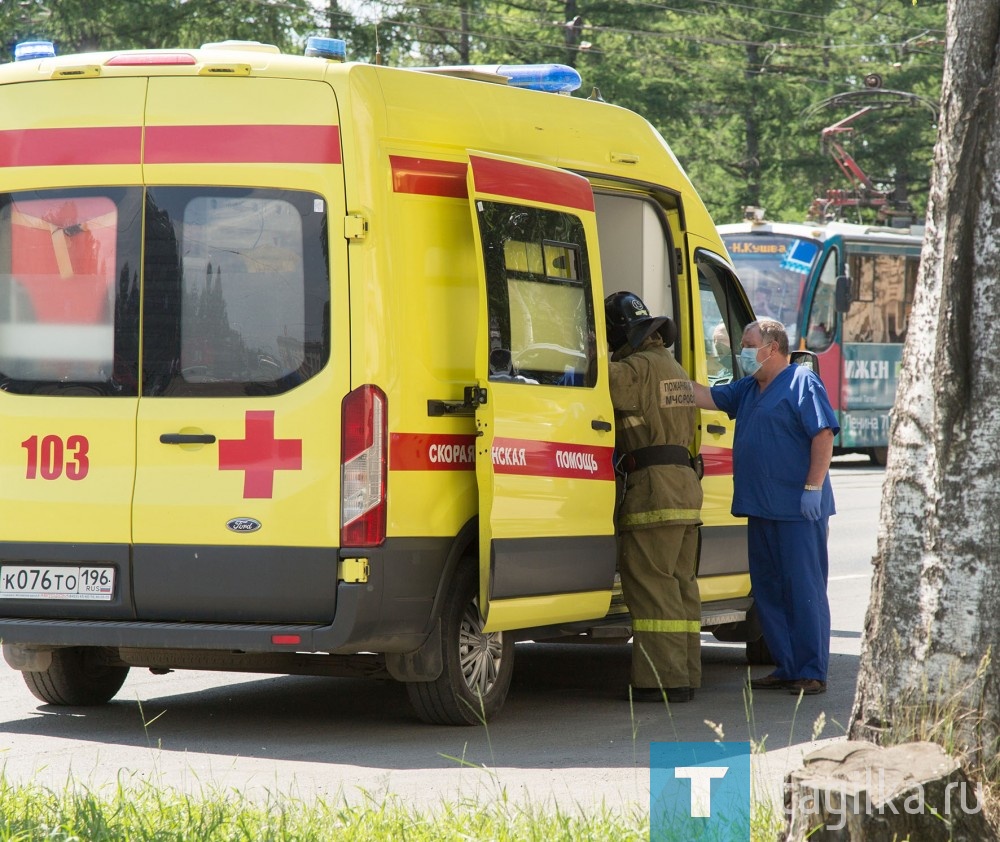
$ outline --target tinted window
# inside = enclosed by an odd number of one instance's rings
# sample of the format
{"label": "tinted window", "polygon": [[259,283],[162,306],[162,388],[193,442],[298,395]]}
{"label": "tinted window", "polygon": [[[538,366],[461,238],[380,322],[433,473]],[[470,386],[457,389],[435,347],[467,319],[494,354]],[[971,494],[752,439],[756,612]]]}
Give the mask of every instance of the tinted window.
{"label": "tinted window", "polygon": [[819,241],[809,238],[797,238],[791,235],[754,233],[735,234],[727,233],[722,236],[757,318],[771,318],[784,323],[791,347],[797,345],[799,308],[806,280],[821,250]]}
{"label": "tinted window", "polygon": [[587,250],[582,222],[571,214],[499,203],[479,202],[478,207],[485,262],[490,332],[490,379],[549,385],[594,386],[596,371],[589,363],[596,355],[594,318]]}
{"label": "tinted window", "polygon": [[141,228],[140,189],[85,189],[24,192],[0,195],[0,388],[16,393],[74,395],[135,395],[137,390],[138,280]]}
{"label": "tinted window", "polygon": [[878,253],[871,247],[848,244],[848,274],[851,278],[853,290],[851,307],[844,320],[843,333],[845,342],[902,343],[905,339],[914,292],[919,261],[918,257],[897,251]]}
{"label": "tinted window", "polygon": [[146,213],[143,396],[189,395],[214,396],[274,394],[293,388],[316,373],[329,358],[329,280],[327,266],[325,201],[317,195],[291,191],[206,188],[157,188],[149,190]]}
{"label": "tinted window", "polygon": [[831,249],[828,253],[816,285],[810,309],[805,340],[807,349],[816,352],[825,351],[832,343],[836,334],[837,316],[835,301],[838,254],[837,249]]}

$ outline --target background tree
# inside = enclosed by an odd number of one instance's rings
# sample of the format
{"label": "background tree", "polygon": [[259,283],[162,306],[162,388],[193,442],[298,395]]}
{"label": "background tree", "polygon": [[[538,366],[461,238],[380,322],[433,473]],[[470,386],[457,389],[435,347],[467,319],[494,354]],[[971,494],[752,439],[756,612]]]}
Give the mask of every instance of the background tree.
{"label": "background tree", "polygon": [[0,3],[0,28],[8,61],[15,43],[36,38],[55,41],[59,53],[115,49],[197,46],[204,42],[231,39],[257,40],[289,49],[297,48],[298,32],[314,33],[320,25],[321,16],[309,0],[283,0],[269,3],[264,0],[106,0],[22,0]]}
{"label": "background tree", "polygon": [[[666,138],[720,223],[740,218],[745,204],[764,205],[773,219],[802,220],[816,193],[849,186],[820,144],[820,129],[845,117],[861,105],[815,108],[839,94],[864,89],[864,77],[879,74],[888,89],[910,91],[937,102],[942,62],[945,0],[800,0],[764,0],[760,3],[732,3],[715,0],[380,0],[101,0],[21,0],[0,3],[0,29],[7,58],[16,42],[36,37],[54,39],[61,53],[92,49],[194,46],[228,38],[261,40],[297,53],[311,34],[327,34],[347,39],[349,60],[375,62],[377,47],[383,63],[400,66],[482,63],[563,63],[579,68],[584,80],[579,97],[599,89],[605,100],[643,113]],[[858,119],[844,144],[869,175],[915,200],[918,216],[923,214],[935,126],[924,108],[893,108]]]}
{"label": "background tree", "polygon": [[[847,91],[865,90],[864,78],[879,75],[888,89],[914,92],[936,103],[940,83],[944,13],[943,0],[923,0],[917,7],[907,0],[770,0],[764,5],[678,0],[669,3],[539,0],[503,3],[469,0],[406,0],[392,5],[395,24],[414,33],[411,54],[397,57],[404,64],[559,62],[577,66],[584,78],[583,96],[597,86],[605,99],[640,112],[660,130],[687,169],[719,222],[741,217],[743,205],[766,205],[772,218],[803,219],[816,193],[850,187],[820,142],[820,130],[863,106],[859,102],[815,110],[815,105]],[[840,138],[861,167],[882,186],[913,199],[922,217],[936,123],[926,108],[902,107],[881,110],[855,122],[852,134]],[[874,221],[874,211],[851,215],[858,221]]]}
{"label": "background tree", "polygon": [[1000,172],[1000,5],[993,0],[953,0],[949,7],[940,132],[935,149],[927,232],[894,413],[871,601],[850,736],[879,740],[887,729],[923,736],[935,726],[954,729],[951,739],[975,761],[996,764],[1000,719],[1000,675],[991,660],[1000,644],[1000,520],[996,517],[1000,496],[1000,423],[997,412],[1000,378],[996,352],[1000,338],[1000,184],[995,173]]}

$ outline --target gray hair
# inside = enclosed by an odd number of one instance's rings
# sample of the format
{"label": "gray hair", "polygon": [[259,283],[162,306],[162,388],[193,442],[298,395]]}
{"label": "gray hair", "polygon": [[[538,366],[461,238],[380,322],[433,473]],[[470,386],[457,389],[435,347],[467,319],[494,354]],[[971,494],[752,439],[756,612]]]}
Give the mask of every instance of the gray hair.
{"label": "gray hair", "polygon": [[747,325],[745,331],[755,328],[760,332],[763,345],[774,341],[778,344],[779,353],[787,357],[789,353],[789,342],[787,333],[783,324],[776,320],[768,318],[761,318]]}

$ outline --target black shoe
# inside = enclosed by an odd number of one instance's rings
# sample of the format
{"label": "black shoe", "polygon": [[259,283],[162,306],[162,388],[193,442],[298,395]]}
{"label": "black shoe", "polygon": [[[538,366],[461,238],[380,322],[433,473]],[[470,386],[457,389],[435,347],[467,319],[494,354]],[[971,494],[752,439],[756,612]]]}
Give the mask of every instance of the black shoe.
{"label": "black shoe", "polygon": [[663,702],[665,694],[667,702],[674,703],[688,702],[694,698],[694,692],[690,687],[668,688],[643,688],[631,687],[631,700],[635,703],[650,703]]}

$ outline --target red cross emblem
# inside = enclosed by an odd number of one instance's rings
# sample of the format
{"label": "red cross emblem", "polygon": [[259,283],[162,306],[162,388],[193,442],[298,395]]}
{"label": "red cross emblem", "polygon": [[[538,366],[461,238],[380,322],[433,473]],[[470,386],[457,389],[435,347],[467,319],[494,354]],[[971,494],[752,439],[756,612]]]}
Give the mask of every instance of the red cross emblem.
{"label": "red cross emblem", "polygon": [[274,411],[247,411],[245,419],[245,438],[241,440],[219,440],[219,470],[245,470],[243,498],[272,498],[274,471],[279,470],[302,470],[302,439],[276,439],[274,433]]}

